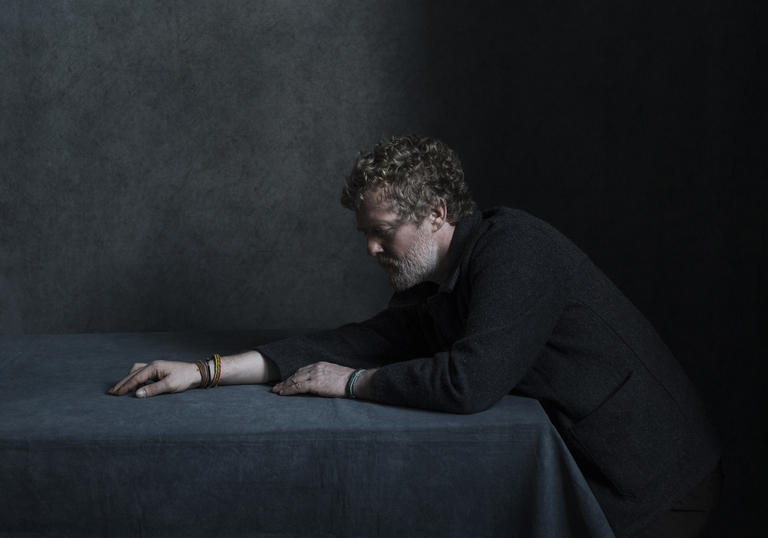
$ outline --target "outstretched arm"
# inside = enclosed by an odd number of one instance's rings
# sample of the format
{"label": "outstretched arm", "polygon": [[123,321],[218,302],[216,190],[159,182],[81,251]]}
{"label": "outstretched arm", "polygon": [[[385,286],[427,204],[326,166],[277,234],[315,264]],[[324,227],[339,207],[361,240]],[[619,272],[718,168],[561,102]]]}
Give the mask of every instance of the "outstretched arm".
{"label": "outstretched arm", "polygon": [[[195,363],[159,360],[151,363],[135,363],[127,376],[111,388],[107,393],[119,396],[135,390],[137,397],[149,397],[164,393],[180,392],[200,386],[202,380],[200,373]],[[268,383],[279,379],[279,371],[276,365],[257,351],[248,351],[240,354],[221,357],[221,370],[220,385],[248,384]],[[149,381],[156,381],[150,385],[140,386]]]}
{"label": "outstretched arm", "polygon": [[[413,309],[397,310],[391,308],[370,321],[321,334],[269,344],[259,348],[279,366],[285,380],[272,390],[283,395],[311,392],[316,364],[304,365],[319,358],[328,363],[357,368],[371,368],[357,379],[354,390],[358,397],[389,404],[459,413],[472,413],[488,408],[515,387],[535,361],[553,330],[565,305],[575,262],[568,249],[559,244],[560,239],[548,229],[532,225],[509,231],[502,227],[488,231],[474,247],[472,257],[466,265],[453,293],[466,299],[466,320],[449,313],[454,296],[438,294]],[[351,369],[339,371],[334,387],[341,391]],[[436,331],[437,326],[455,335],[455,340],[447,344],[448,338]]]}

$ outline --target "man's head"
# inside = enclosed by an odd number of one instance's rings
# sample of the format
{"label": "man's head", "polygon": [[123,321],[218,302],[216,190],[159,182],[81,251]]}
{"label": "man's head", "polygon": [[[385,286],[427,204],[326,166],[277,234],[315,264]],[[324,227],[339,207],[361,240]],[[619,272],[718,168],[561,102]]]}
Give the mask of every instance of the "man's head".
{"label": "man's head", "polygon": [[465,182],[462,166],[456,154],[442,142],[434,138],[411,135],[380,142],[369,152],[363,152],[358,156],[342,193],[341,202],[344,207],[355,211],[359,209],[366,193],[376,189],[382,189],[392,209],[401,219],[419,222],[423,220],[438,199],[442,199],[446,205],[449,223],[454,224],[463,217],[472,213],[476,207]]}
{"label": "man's head", "polygon": [[356,212],[358,228],[366,234],[369,254],[374,255],[387,273],[391,284],[398,290],[405,289],[425,280],[440,278],[440,265],[450,244],[454,224],[463,217],[473,212],[475,207],[464,179],[461,165],[455,153],[438,140],[426,137],[406,136],[379,143],[371,152],[359,154],[342,194],[342,205]]}

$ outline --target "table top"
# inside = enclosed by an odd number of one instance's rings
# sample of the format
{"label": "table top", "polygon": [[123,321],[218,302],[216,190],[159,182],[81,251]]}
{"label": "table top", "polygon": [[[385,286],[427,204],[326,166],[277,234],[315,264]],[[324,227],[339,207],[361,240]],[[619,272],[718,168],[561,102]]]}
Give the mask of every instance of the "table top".
{"label": "table top", "polygon": [[535,432],[552,428],[540,405],[533,399],[509,396],[487,411],[471,415],[460,415],[394,407],[364,401],[308,396],[281,397],[271,392],[268,385],[223,386],[207,390],[197,389],[145,399],[127,395],[116,398],[105,391],[129,372],[132,363],[159,360],[193,361],[215,350],[229,352],[242,351],[283,333],[121,333],[0,336],[0,407],[5,418],[0,424],[0,440],[27,439],[115,441],[205,438],[244,440],[278,436],[282,438],[337,437],[345,432],[354,432],[355,437],[374,438],[378,437],[428,440],[434,431],[449,432],[459,438],[509,436],[513,426],[517,436],[526,430]]}
{"label": "table top", "polygon": [[[213,352],[231,354],[286,335],[285,331],[245,333],[122,333],[0,336],[0,472],[5,480],[0,492],[0,532],[53,532],[64,527],[80,532],[112,533],[116,524],[130,535],[166,536],[170,527],[177,535],[204,536],[224,530],[226,535],[304,536],[306,525],[313,525],[319,535],[422,536],[508,535],[518,531],[527,536],[613,536],[609,524],[563,441],[536,400],[509,395],[484,412],[462,415],[396,407],[366,401],[305,396],[280,397],[264,385],[223,386],[207,390],[197,389],[145,399],[107,395],[106,390],[127,374],[133,363],[166,360],[194,361]],[[190,506],[210,505],[214,519],[190,514]],[[370,528],[371,513],[377,524]]]}

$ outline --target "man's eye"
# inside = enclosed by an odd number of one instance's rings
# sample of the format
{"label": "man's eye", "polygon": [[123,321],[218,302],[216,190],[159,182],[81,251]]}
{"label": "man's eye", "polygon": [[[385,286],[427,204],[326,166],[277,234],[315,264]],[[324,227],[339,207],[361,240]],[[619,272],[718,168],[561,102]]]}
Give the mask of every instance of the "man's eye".
{"label": "man's eye", "polygon": [[395,228],[373,228],[368,231],[362,230],[358,230],[362,233],[367,236],[382,238],[391,238],[395,232]]}

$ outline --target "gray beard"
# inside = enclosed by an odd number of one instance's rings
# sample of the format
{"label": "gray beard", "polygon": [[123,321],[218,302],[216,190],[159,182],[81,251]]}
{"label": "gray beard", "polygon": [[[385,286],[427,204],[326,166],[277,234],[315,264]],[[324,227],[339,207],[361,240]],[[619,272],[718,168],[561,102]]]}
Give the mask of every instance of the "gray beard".
{"label": "gray beard", "polygon": [[426,228],[423,232],[420,230],[416,241],[401,259],[394,260],[388,258],[383,266],[390,284],[397,291],[402,291],[428,279],[436,272],[438,264],[438,250],[437,243],[431,239]]}

